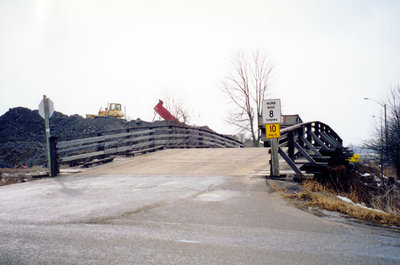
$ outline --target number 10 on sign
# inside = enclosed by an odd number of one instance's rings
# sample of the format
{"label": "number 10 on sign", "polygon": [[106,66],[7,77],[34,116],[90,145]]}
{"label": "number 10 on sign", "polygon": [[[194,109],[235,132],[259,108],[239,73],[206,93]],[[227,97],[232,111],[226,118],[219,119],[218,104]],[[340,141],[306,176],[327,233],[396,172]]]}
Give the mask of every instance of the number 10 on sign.
{"label": "number 10 on sign", "polygon": [[270,139],[271,138],[279,138],[280,136],[280,125],[279,123],[275,123],[273,124],[266,124],[266,138]]}

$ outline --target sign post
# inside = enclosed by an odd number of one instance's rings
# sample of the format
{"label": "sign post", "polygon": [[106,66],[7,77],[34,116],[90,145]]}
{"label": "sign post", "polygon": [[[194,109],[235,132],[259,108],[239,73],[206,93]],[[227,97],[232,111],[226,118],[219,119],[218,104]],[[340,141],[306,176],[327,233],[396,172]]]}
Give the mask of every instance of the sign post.
{"label": "sign post", "polygon": [[262,122],[266,124],[266,139],[270,139],[271,145],[271,175],[276,177],[280,175],[279,168],[279,164],[278,149],[280,133],[281,109],[280,99],[269,99],[263,101],[263,105]]}
{"label": "sign post", "polygon": [[57,165],[53,165],[53,160],[51,156],[50,143],[50,128],[49,119],[52,115],[54,112],[54,105],[52,101],[44,95],[43,96],[43,100],[40,102],[39,107],[39,113],[42,118],[44,118],[45,122],[45,126],[46,146],[46,150],[48,162],[49,176],[54,178],[55,174],[53,169]]}

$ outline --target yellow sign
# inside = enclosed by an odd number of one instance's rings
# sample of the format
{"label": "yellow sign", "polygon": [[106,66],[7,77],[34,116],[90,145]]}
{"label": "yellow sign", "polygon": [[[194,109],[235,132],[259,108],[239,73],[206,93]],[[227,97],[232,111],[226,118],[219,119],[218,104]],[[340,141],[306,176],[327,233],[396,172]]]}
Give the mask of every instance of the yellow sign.
{"label": "yellow sign", "polygon": [[280,136],[280,124],[276,123],[277,124],[266,124],[266,138],[279,138]]}
{"label": "yellow sign", "polygon": [[357,163],[359,161],[360,157],[360,155],[358,154],[353,154],[353,156],[348,159],[349,162],[353,162]]}

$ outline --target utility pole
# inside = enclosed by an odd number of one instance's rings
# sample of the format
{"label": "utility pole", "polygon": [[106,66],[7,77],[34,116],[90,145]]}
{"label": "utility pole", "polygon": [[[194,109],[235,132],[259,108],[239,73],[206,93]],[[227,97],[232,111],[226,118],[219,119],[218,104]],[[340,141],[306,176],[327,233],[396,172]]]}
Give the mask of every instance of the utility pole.
{"label": "utility pole", "polygon": [[383,104],[384,108],[384,118],[385,134],[385,143],[386,151],[388,151],[388,133],[387,118],[387,114],[386,109],[387,105],[385,104]]}

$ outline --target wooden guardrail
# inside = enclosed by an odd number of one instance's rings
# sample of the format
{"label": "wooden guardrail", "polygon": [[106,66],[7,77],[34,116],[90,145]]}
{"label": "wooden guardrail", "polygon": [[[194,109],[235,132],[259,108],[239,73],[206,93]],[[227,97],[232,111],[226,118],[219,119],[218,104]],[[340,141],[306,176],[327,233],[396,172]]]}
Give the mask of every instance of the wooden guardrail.
{"label": "wooden guardrail", "polygon": [[[319,121],[314,121],[312,122],[302,123],[287,127],[281,130],[281,136],[279,139],[279,144],[278,151],[280,155],[287,163],[297,175],[299,177],[304,177],[303,171],[304,172],[315,175],[321,175],[326,173],[328,166],[335,166],[348,164],[347,159],[353,155],[352,151],[343,146],[343,141],[331,127]],[[264,138],[266,144],[268,140]]]}
{"label": "wooden guardrail", "polygon": [[224,148],[243,147],[242,143],[230,137],[213,132],[205,129],[185,126],[181,125],[163,125],[159,126],[152,126],[126,129],[112,132],[105,132],[97,136],[58,142],[56,146],[57,148],[58,163],[68,163],[71,165],[75,165],[95,159],[104,159],[107,157],[118,155],[127,155],[136,153],[141,150],[151,150],[161,148],[205,148],[220,147]]}

